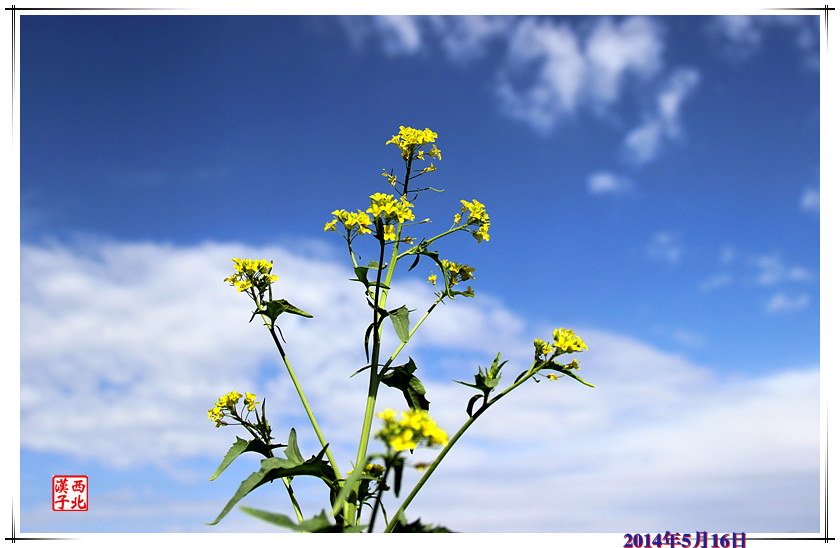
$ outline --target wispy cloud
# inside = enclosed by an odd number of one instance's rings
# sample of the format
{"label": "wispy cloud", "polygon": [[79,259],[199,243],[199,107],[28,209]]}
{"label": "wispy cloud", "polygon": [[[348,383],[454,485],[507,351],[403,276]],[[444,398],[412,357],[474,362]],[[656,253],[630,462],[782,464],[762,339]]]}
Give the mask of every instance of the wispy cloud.
{"label": "wispy cloud", "polygon": [[768,29],[785,29],[793,41],[794,47],[798,49],[802,57],[802,67],[811,70],[819,70],[819,17],[814,14],[807,16],[800,14],[774,14],[770,15],[722,15],[714,17],[707,26],[706,31],[714,47],[735,63],[745,62],[760,53],[764,44]]}
{"label": "wispy cloud", "polygon": [[[166,470],[197,457],[224,455],[234,433],[213,428],[206,412],[219,395],[233,389],[248,390],[268,399],[267,410],[278,432],[306,422],[261,326],[246,323],[251,312],[246,298],[221,282],[231,271],[231,256],[274,259],[278,294],[315,315],[315,319],[284,318],[283,329],[293,364],[328,437],[346,463],[358,432],[346,426],[348,418],[360,417],[365,382],[347,377],[365,361],[360,342],[370,313],[346,267],[280,248],[214,243],[184,247],[145,243],[85,242],[68,245],[21,245],[21,277],[42,282],[21,286],[21,448],[57,452],[132,470],[131,483],[147,464]],[[815,366],[761,378],[722,379],[706,369],[631,338],[580,325],[576,330],[592,349],[580,357],[586,378],[599,386],[594,390],[569,382],[529,384],[478,423],[453,453],[412,511],[463,531],[602,531],[648,524],[652,527],[695,527],[700,515],[717,529],[816,531],[819,497],[802,498],[802,493],[817,490],[819,369]],[[470,379],[478,365],[486,366],[498,350],[510,361],[506,378],[529,360],[534,336],[546,336],[555,325],[535,325],[490,296],[453,302],[428,322],[408,350],[417,362],[438,423],[451,431],[463,422],[469,390],[448,379]],[[430,297],[428,284],[419,281],[394,284],[390,301],[418,307]],[[703,495],[689,508],[674,507],[667,486]],[[447,365],[445,371],[426,373],[430,357],[454,352],[459,360],[433,360]],[[382,405],[404,406],[401,395],[385,390]],[[664,496],[638,499],[638,486],[644,486]],[[727,451],[696,451],[707,439]],[[486,468],[494,470],[494,486],[487,490]],[[526,472],[528,463],[543,463],[534,476]],[[515,520],[509,519],[512,506],[524,508]],[[699,489],[704,485],[727,485],[726,490]],[[299,428],[307,449],[315,442]],[[765,513],[749,511],[760,500]],[[144,515],[155,518],[153,501]]]}
{"label": "wispy cloud", "polygon": [[644,121],[626,135],[624,142],[624,157],[633,164],[639,165],[648,163],[658,156],[667,142],[677,140],[684,135],[681,120],[681,112],[684,102],[694,91],[699,84],[700,78],[699,71],[692,69],[681,69],[674,72],[661,88],[657,95],[657,99],[654,106],[644,115]]}
{"label": "wispy cloud", "polygon": [[587,180],[587,190],[594,195],[619,194],[623,194],[631,191],[634,186],[632,182],[629,178],[609,172],[600,171],[590,174]]}
{"label": "wispy cloud", "polygon": [[666,262],[673,265],[679,264],[685,252],[685,248],[681,241],[680,237],[677,233],[669,231],[662,231],[655,234],[652,238],[647,247],[647,256],[653,260]]}
{"label": "wispy cloud", "polygon": [[800,210],[818,215],[820,212],[820,193],[819,189],[807,188],[803,192],[800,201]]}
{"label": "wispy cloud", "polygon": [[357,47],[373,41],[387,55],[423,55],[432,51],[441,51],[450,61],[465,67],[477,59],[490,59],[494,91],[503,114],[526,124],[539,133],[547,135],[583,111],[601,118],[615,118],[617,109],[631,94],[638,104],[644,105],[632,122],[635,126],[626,136],[621,154],[635,165],[650,162],[662,151],[664,144],[683,136],[680,113],[700,79],[697,69],[665,67],[664,54],[666,48],[664,28],[654,18],[645,16],[582,18],[573,21],[542,17],[474,16],[386,16],[342,18],[342,24],[351,40]]}
{"label": "wispy cloud", "polygon": [[810,297],[803,293],[793,296],[780,292],[775,294],[766,302],[765,309],[768,313],[773,313],[794,312],[802,309],[806,307],[810,304]]}
{"label": "wispy cloud", "polygon": [[795,296],[789,296],[793,287],[807,287],[817,280],[817,274],[810,269],[802,266],[789,264],[780,253],[756,254],[741,251],[730,245],[722,247],[719,257],[720,271],[711,275],[699,283],[698,288],[701,292],[710,292],[738,284],[741,288],[750,287],[765,291],[773,290],[773,295],[764,299],[764,310],[771,313],[782,312],[794,312],[808,307],[812,301],[809,294],[800,289]]}
{"label": "wispy cloud", "polygon": [[548,19],[526,18],[519,21],[511,36],[506,58],[499,72],[497,91],[508,114],[527,123],[540,132],[549,132],[583,107],[597,113],[614,106],[623,96],[630,82],[650,80],[661,71],[663,46],[660,27],[651,19],[644,17],[631,17],[617,23],[611,18],[599,18],[591,31],[576,29],[569,24]]}

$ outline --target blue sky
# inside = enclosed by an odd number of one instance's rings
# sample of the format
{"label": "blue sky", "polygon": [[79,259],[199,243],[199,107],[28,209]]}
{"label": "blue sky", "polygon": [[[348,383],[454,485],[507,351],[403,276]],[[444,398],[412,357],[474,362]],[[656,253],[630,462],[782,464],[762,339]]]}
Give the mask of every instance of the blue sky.
{"label": "blue sky", "polygon": [[[283,327],[301,378],[346,464],[360,424],[366,381],[346,378],[363,364],[364,301],[352,283],[342,237],[322,230],[333,209],[365,209],[369,194],[390,190],[381,170],[400,167],[396,148],[384,144],[403,125],[434,130],[444,157],[421,181],[446,192],[421,194],[414,212],[433,221],[416,233],[429,236],[447,228],[462,199],[484,202],[491,217],[490,241],[479,244],[463,233],[439,242],[441,255],[476,267],[475,301],[455,300],[424,325],[408,354],[415,358],[439,423],[456,430],[469,394],[449,380],[466,380],[497,353],[524,364],[534,337],[548,338],[554,327],[574,328],[589,344],[580,373],[599,388],[561,383],[532,385],[488,416],[412,508],[417,514],[462,531],[644,532],[662,529],[809,533],[819,528],[820,177],[820,18],[776,13],[762,16],[382,17],[135,15],[20,16],[21,532],[202,532],[270,529],[235,511],[215,529],[205,527],[257,462],[238,463],[213,484],[206,481],[237,432],[213,428],[205,413],[219,395],[232,389],[266,395],[279,431],[307,428],[265,333],[248,323],[248,301],[221,282],[233,256],[274,259],[281,294],[317,318]],[[51,513],[45,493],[53,473],[89,474],[92,509],[84,515]],[[396,283],[393,297],[421,310],[430,303],[429,264],[423,264]],[[250,505],[281,511],[274,493],[253,493]],[[321,509],[317,484],[303,490],[314,513]],[[317,452],[316,440],[306,432],[304,454]],[[506,477],[488,484],[489,468]],[[534,472],[520,476],[523,459]]]}

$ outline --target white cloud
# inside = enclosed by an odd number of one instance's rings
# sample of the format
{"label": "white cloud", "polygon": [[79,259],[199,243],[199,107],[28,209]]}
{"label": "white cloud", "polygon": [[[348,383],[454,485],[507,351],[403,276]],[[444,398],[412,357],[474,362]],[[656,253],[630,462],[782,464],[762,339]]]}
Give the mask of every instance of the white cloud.
{"label": "white cloud", "polygon": [[590,193],[594,195],[611,194],[620,194],[628,192],[633,189],[633,184],[628,178],[608,172],[597,172],[590,174],[587,180],[587,188]]}
{"label": "white cloud", "polygon": [[700,81],[700,76],[698,70],[682,68],[674,71],[668,80],[661,88],[658,93],[655,105],[649,112],[644,115],[644,121],[626,135],[624,142],[624,155],[627,160],[636,165],[646,164],[657,157],[667,142],[677,140],[683,136],[683,132],[680,113],[685,100],[693,93]]}
{"label": "white cloud", "polygon": [[761,255],[748,258],[747,262],[755,270],[754,279],[756,284],[763,286],[773,286],[787,282],[805,282],[813,280],[814,276],[812,272],[806,268],[801,266],[789,266],[785,264],[779,254],[771,254],[769,255]]}
{"label": "white cloud", "polygon": [[[248,323],[248,299],[220,281],[231,272],[231,256],[274,259],[278,294],[316,317],[282,319],[291,360],[341,464],[351,459],[367,380],[347,377],[364,361],[361,339],[370,314],[347,268],[280,249],[216,243],[188,247],[159,244],[91,242],[87,244],[21,245],[21,448],[52,451],[137,470],[148,464],[167,470],[193,457],[223,455],[234,433],[213,428],[206,411],[221,393],[234,389],[268,397],[267,410],[278,434],[295,424],[307,449],[314,443],[284,372],[262,379],[261,366],[275,373],[279,368],[275,350],[260,325]],[[591,350],[580,356],[582,376],[599,387],[592,390],[572,381],[529,383],[487,412],[451,453],[410,512],[463,531],[593,531],[696,527],[699,519],[713,529],[812,531],[818,529],[819,369],[814,367],[755,378],[725,379],[688,361],[629,338],[583,326],[574,326]],[[534,336],[547,337],[553,325],[536,325],[514,314],[499,301],[484,296],[474,300],[457,300],[435,312],[406,353],[417,359],[436,421],[451,432],[463,422],[470,390],[448,379],[470,380],[478,365],[487,366],[498,350],[509,360],[502,383],[512,380],[531,354]],[[428,302],[429,286],[421,282],[395,283],[389,304],[408,303],[410,308]],[[404,406],[400,394],[386,389],[381,405]],[[445,373],[430,375],[427,368],[446,366]],[[435,359],[451,353],[459,359]],[[685,504],[673,504],[675,492]]]}
{"label": "white cloud", "polygon": [[574,112],[582,100],[587,77],[587,65],[576,33],[566,24],[531,18],[522,19],[516,26],[509,40],[509,45],[504,64],[500,68],[496,90],[506,114],[516,119],[526,122],[539,132],[548,133],[565,117]]}
{"label": "white cloud", "polygon": [[699,285],[699,290],[702,292],[707,292],[731,285],[733,282],[733,276],[729,272],[712,276],[703,281]]}
{"label": "white cloud", "polygon": [[618,103],[631,80],[646,82],[655,77],[661,68],[661,58],[664,47],[659,26],[649,17],[629,17],[617,23],[611,18],[600,18],[589,32],[573,29],[568,23],[529,17],[518,22],[511,35],[507,55],[499,73],[497,90],[506,113],[529,124],[538,131],[548,133],[583,106],[599,114]]}
{"label": "white cloud", "polygon": [[663,28],[655,18],[645,16],[589,18],[577,21],[531,16],[520,17],[496,16],[388,16],[369,18],[342,18],[342,23],[352,42],[358,45],[372,35],[387,55],[413,55],[440,47],[450,60],[462,65],[481,58],[490,58],[495,73],[495,91],[503,114],[527,124],[538,133],[547,134],[584,109],[600,117],[609,116],[633,88],[638,95],[653,94],[656,104],[642,113],[643,120],[627,137],[625,146],[639,163],[650,161],[658,152],[663,142],[680,135],[679,112],[685,99],[697,84],[699,73],[692,69],[675,69],[663,84],[665,42]]}
{"label": "white cloud", "polygon": [[775,313],[794,312],[806,308],[810,303],[810,298],[807,294],[801,293],[795,296],[791,296],[780,291],[772,296],[765,306],[765,310],[769,313]]}
{"label": "white cloud", "polygon": [[809,70],[819,70],[819,17],[814,13],[809,17],[802,14],[738,15],[723,15],[715,16],[706,27],[707,34],[715,47],[735,63],[744,62],[761,53],[767,34],[780,30],[793,38],[793,46],[799,50],[802,57],[802,66]]}
{"label": "white cloud", "polygon": [[800,209],[807,212],[819,215],[820,211],[820,193],[819,189],[807,188],[804,191],[800,200]]}
{"label": "white cloud", "polygon": [[502,38],[508,34],[515,21],[515,17],[500,15],[466,15],[457,17],[449,16],[428,16],[431,27],[450,60],[459,63],[466,63],[484,56],[489,43],[496,39]]}
{"label": "white cloud", "polygon": [[667,262],[673,265],[679,264],[684,254],[685,250],[684,246],[680,241],[680,237],[676,233],[668,231],[662,231],[655,234],[648,245],[647,250],[648,257],[654,260]]}
{"label": "white cloud", "polygon": [[643,81],[651,78],[661,69],[664,46],[659,26],[649,17],[630,17],[617,24],[610,18],[601,18],[586,41],[585,49],[592,93],[596,99],[608,104],[615,103],[620,97],[623,85],[629,77],[635,77]]}

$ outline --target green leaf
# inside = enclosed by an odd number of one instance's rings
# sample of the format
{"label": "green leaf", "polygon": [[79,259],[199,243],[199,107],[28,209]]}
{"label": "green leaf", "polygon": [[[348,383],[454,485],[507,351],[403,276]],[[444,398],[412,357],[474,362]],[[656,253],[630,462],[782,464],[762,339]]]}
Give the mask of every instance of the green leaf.
{"label": "green leaf", "polygon": [[252,318],[258,314],[267,316],[271,320],[271,324],[273,327],[280,314],[286,312],[308,318],[312,318],[312,315],[296,307],[284,299],[279,299],[264,303],[266,309],[262,310],[258,310],[253,313]]}
{"label": "green leaf", "polygon": [[483,398],[483,394],[475,394],[475,395],[471,397],[468,403],[466,411],[467,411],[468,415],[468,416],[472,417],[473,415],[473,408],[476,402]]}
{"label": "green leaf", "polygon": [[572,372],[572,370],[561,364],[557,364],[553,362],[548,362],[550,363],[540,369],[545,370],[546,369],[556,371],[562,374],[566,375],[583,384],[594,389],[596,386],[582,379],[576,374]]}
{"label": "green leaf", "polygon": [[407,309],[405,305],[387,312],[392,321],[397,335],[401,342],[407,342],[409,339],[409,320],[408,318],[409,314],[412,310]]}
{"label": "green leaf", "polygon": [[323,510],[315,517],[304,520],[299,524],[284,515],[246,507],[240,507],[244,512],[270,523],[296,531],[318,533],[345,532],[351,533],[360,532],[365,528],[362,526],[356,526],[344,528],[336,524],[331,524],[326,514]]}
{"label": "green leaf", "polygon": [[[360,266],[354,267],[354,273],[356,274],[356,278],[350,279],[350,281],[357,281],[363,284],[367,289],[378,284],[374,281],[372,282],[368,280],[368,270],[372,269],[377,270],[379,269],[379,265],[375,261],[371,261],[368,266]],[[377,285],[384,289],[391,289],[385,284],[381,282]]]}
{"label": "green leaf", "polygon": [[297,443],[296,432],[293,427],[290,431],[287,447],[284,452],[288,460],[296,464],[299,464],[304,462]]}
{"label": "green leaf", "polygon": [[259,486],[283,477],[292,477],[302,475],[312,476],[320,478],[332,489],[335,483],[335,474],[328,461],[322,460],[326,450],[326,446],[315,456],[306,461],[303,460],[297,447],[296,435],[293,428],[289,438],[289,447],[285,450],[288,460],[275,457],[262,460],[260,470],[251,474],[243,482],[215,520],[207,525],[215,525],[244,497]]}
{"label": "green leaf", "polygon": [[473,385],[464,381],[454,381],[460,384],[480,390],[487,396],[499,384],[501,377],[500,370],[508,361],[499,362],[501,354],[499,352],[488,370],[483,370],[480,366],[478,373],[474,375],[475,381]]}
{"label": "green leaf", "polygon": [[392,367],[390,372],[381,377],[381,382],[387,386],[400,390],[403,394],[409,406],[413,409],[429,410],[429,402],[425,396],[426,391],[421,381],[413,374],[417,368],[411,357],[409,360],[406,364],[400,366]]}
{"label": "green leaf", "polygon": [[396,525],[391,532],[396,533],[452,533],[452,531],[445,527],[436,525],[434,526],[424,524],[418,519],[408,525],[403,515],[400,515]]}
{"label": "green leaf", "polygon": [[268,458],[271,457],[271,451],[275,446],[269,446],[260,440],[254,439],[247,441],[238,437],[232,446],[224,457],[222,462],[210,479],[211,481],[215,479],[241,454],[245,452],[256,452]]}

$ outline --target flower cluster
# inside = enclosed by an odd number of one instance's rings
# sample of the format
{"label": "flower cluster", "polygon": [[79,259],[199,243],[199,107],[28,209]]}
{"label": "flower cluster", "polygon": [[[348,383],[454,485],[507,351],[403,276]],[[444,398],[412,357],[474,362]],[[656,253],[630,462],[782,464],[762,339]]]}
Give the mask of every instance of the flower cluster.
{"label": "flower cluster", "polygon": [[251,288],[255,288],[261,293],[273,282],[278,280],[276,275],[271,274],[273,263],[269,261],[236,258],[232,259],[235,264],[235,273],[222,281],[230,282],[231,286],[237,287],[238,292],[246,291]]}
{"label": "flower cluster", "polygon": [[333,211],[332,214],[335,218],[325,224],[324,231],[337,231],[336,225],[339,221],[343,224],[349,238],[354,231],[358,234],[367,234],[373,232],[370,228],[372,222],[369,216],[360,210],[356,214],[342,209]]}
{"label": "flower cluster", "polygon": [[448,272],[450,281],[451,279],[450,287],[456,285],[462,281],[467,281],[471,279],[475,279],[473,274],[476,269],[466,264],[461,264],[444,260],[440,261]]}
{"label": "flower cluster", "polygon": [[398,200],[395,196],[382,193],[377,193],[370,196],[371,205],[367,212],[372,214],[374,218],[382,218],[384,223],[395,222],[402,223],[408,220],[414,220],[415,216],[411,209],[414,206],[403,196]]}
{"label": "flower cluster", "polygon": [[465,227],[478,225],[478,229],[472,231],[473,235],[479,243],[483,241],[489,241],[489,236],[488,232],[490,224],[489,216],[485,210],[485,206],[476,200],[471,203],[461,199],[461,209],[460,213],[456,214],[454,218],[455,224],[459,224],[463,217],[463,215],[469,211],[469,213]]}
{"label": "flower cluster", "polygon": [[[550,344],[540,339],[535,339],[534,343],[535,349],[535,358],[540,360],[543,356],[550,357],[556,355],[583,351],[589,349],[583,340],[575,334],[573,330],[560,328],[553,331],[554,343]],[[574,369],[578,369],[576,360],[569,366]]]}
{"label": "flower cluster", "polygon": [[[225,395],[220,398],[212,409],[208,410],[208,416],[210,420],[216,422],[216,427],[226,424],[223,420],[225,416],[225,411],[229,411],[236,415],[235,407],[241,398],[241,396],[236,390]],[[256,396],[247,391],[244,400],[245,409],[249,411],[253,411],[258,403]]]}
{"label": "flower cluster", "polygon": [[377,415],[384,420],[383,429],[376,433],[377,438],[384,442],[395,451],[412,450],[422,443],[430,447],[440,445],[446,445],[448,438],[446,432],[438,427],[425,410],[414,409],[401,413],[401,418],[397,419],[396,412],[389,408]]}
{"label": "flower cluster", "polygon": [[385,468],[382,465],[370,463],[365,466],[364,472],[368,475],[378,479],[382,477],[383,473],[385,472]]}
{"label": "flower cluster", "polygon": [[424,152],[421,147],[432,143],[432,149],[427,153],[431,157],[441,160],[441,151],[433,144],[438,135],[427,128],[424,130],[419,130],[404,126],[400,126],[400,130],[398,134],[393,136],[385,144],[393,144],[400,148],[403,158],[407,161],[414,159],[424,159]]}

